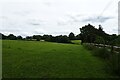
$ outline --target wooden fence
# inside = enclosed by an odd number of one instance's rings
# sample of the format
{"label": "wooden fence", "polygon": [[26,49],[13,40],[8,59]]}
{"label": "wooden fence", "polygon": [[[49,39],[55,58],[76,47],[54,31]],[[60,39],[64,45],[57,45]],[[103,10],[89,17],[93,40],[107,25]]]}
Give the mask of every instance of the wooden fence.
{"label": "wooden fence", "polygon": [[104,48],[102,47],[108,48],[109,51],[114,51],[112,52],[120,53],[120,47],[118,46],[107,45],[101,44],[89,43],[85,43],[87,44],[95,46],[99,48]]}

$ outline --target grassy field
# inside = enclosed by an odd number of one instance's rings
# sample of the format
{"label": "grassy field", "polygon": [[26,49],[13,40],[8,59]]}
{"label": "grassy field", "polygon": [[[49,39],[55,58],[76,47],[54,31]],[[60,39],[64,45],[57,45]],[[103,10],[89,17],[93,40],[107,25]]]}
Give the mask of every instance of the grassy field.
{"label": "grassy field", "polygon": [[92,55],[90,52],[85,49],[84,48],[83,46],[74,44],[65,44],[46,42],[28,41],[14,41],[4,40],[3,43],[3,78],[106,78],[111,77],[111,75],[105,72],[105,63],[100,60]]}
{"label": "grassy field", "polygon": [[81,40],[72,40],[71,42],[75,44],[81,45],[79,44],[81,44]]}

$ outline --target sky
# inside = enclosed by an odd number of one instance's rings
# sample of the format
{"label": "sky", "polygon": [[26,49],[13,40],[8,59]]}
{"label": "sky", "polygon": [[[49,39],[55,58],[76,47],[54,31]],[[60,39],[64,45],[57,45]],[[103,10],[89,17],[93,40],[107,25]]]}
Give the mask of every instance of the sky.
{"label": "sky", "polygon": [[119,0],[0,0],[0,33],[2,33],[6,35],[11,34],[13,34],[17,36],[20,35],[24,37],[24,36],[41,35],[45,34],[58,35],[67,35],[71,32],[75,33],[76,35],[80,33],[79,27],[80,28],[89,23],[93,25],[97,28],[98,28],[98,25],[102,25],[104,31],[109,34],[118,34],[118,4]]}

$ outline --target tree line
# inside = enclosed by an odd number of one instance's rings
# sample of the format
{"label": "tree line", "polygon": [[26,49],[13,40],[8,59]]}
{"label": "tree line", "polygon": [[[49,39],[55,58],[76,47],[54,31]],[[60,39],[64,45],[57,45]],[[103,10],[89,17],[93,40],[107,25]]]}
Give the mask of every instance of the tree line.
{"label": "tree line", "polygon": [[92,43],[103,44],[112,45],[116,45],[120,44],[120,35],[113,34],[111,35],[104,32],[106,31],[103,31],[103,29],[101,25],[99,25],[99,28],[94,28],[96,27],[90,24],[86,25],[81,28],[80,29],[81,34],[80,32],[81,45],[83,43]]}
{"label": "tree line", "polygon": [[1,39],[6,40],[26,40],[30,41],[31,40],[38,41],[42,40],[50,42],[54,42],[63,43],[71,43],[71,40],[80,40],[80,34],[79,34],[75,36],[75,35],[72,31],[68,36],[66,35],[53,36],[51,35],[42,35],[44,36],[40,35],[27,36],[24,38],[21,36],[15,36],[14,34],[10,34],[7,36],[1,33],[0,32],[1,38]]}
{"label": "tree line", "polygon": [[[85,45],[85,48],[91,51],[93,55],[98,57],[105,61],[106,63],[106,67],[105,69],[106,71],[111,73],[120,77],[120,48],[119,50],[118,46],[120,46],[120,35],[113,34],[111,35],[104,32],[106,31],[103,31],[103,29],[101,25],[99,25],[99,28],[95,28],[93,25],[89,24],[87,25],[86,25],[81,28],[80,27],[81,34],[80,32],[81,40],[81,45],[82,43],[84,47]],[[118,48],[116,48],[112,47],[115,46]],[[109,47],[105,46],[107,45],[111,47]],[[97,47],[96,45],[97,43]],[[86,44],[83,44],[84,43]]]}
{"label": "tree line", "polygon": [[86,25],[81,28],[80,29],[80,34],[79,34],[75,36],[75,35],[72,31],[68,36],[66,35],[53,36],[51,35],[42,35],[44,36],[40,35],[26,36],[26,38],[24,38],[21,36],[15,36],[14,34],[10,34],[7,36],[1,33],[0,32],[1,38],[1,39],[16,40],[34,40],[38,41],[43,40],[51,42],[66,43],[70,43],[72,39],[73,40],[81,40],[81,44],[84,43],[94,43],[101,44],[116,45],[120,45],[120,35],[113,34],[111,35],[104,32],[106,31],[103,31],[103,29],[101,25],[99,25],[99,28],[94,28],[96,27],[90,24],[89,24],[87,25]]}

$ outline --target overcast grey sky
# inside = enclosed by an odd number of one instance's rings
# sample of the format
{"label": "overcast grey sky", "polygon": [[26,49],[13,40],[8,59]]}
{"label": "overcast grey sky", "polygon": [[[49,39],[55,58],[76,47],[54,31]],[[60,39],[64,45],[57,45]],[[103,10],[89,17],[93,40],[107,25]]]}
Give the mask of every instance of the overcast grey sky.
{"label": "overcast grey sky", "polygon": [[36,35],[41,34],[39,35],[47,34],[58,35],[63,34],[67,35],[71,32],[78,34],[80,33],[79,28],[89,23],[97,27],[98,29],[98,25],[101,24],[105,32],[112,34],[118,33],[118,1],[120,0],[0,0],[0,32],[5,34],[7,35],[11,33],[15,34],[16,36],[19,35],[25,36],[29,35]]}

